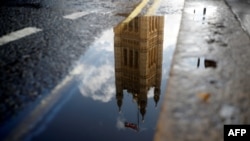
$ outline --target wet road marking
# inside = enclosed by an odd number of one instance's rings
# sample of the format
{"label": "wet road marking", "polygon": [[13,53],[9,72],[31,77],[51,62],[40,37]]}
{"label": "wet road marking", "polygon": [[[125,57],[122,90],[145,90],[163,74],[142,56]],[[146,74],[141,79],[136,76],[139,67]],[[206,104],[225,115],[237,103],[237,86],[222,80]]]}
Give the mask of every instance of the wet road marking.
{"label": "wet road marking", "polygon": [[121,27],[119,28],[123,29],[125,25],[135,18],[135,17],[139,15],[143,8],[148,4],[149,0],[142,0],[133,10],[126,18],[126,19],[123,20],[118,27]]}
{"label": "wet road marking", "polygon": [[42,31],[43,30],[35,27],[26,27],[26,28],[12,32],[8,34],[1,37],[0,38],[0,46],[16,40],[20,39],[35,33]]}
{"label": "wet road marking", "polygon": [[146,14],[145,15],[145,16],[149,16],[155,14],[155,13],[158,8],[161,1],[162,0],[154,0],[154,2],[148,10]]}
{"label": "wet road marking", "polygon": [[73,20],[75,20],[89,14],[90,13],[86,12],[82,11],[83,12],[78,12],[72,13],[68,15],[63,16],[63,18]]}
{"label": "wet road marking", "polygon": [[135,8],[130,14],[122,23],[128,23],[138,15],[147,4],[149,0],[142,0]]}

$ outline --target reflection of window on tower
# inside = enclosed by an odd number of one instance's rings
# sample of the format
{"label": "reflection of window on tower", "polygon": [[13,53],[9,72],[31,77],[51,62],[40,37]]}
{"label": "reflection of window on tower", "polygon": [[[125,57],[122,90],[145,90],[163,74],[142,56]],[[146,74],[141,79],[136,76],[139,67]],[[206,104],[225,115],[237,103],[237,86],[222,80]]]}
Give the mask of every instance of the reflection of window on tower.
{"label": "reflection of window on tower", "polygon": [[151,67],[153,63],[153,57],[154,53],[153,55],[153,49],[151,49]]}
{"label": "reflection of window on tower", "polygon": [[149,50],[149,66],[151,66],[151,50]]}
{"label": "reflection of window on tower", "polygon": [[157,47],[155,47],[154,50],[155,54],[154,58],[154,62],[156,62],[157,52]]}
{"label": "reflection of window on tower", "polygon": [[153,16],[151,22],[152,20],[152,31],[154,31],[154,18]]}
{"label": "reflection of window on tower", "polygon": [[139,61],[138,63],[139,60],[138,59],[138,51],[136,51],[135,54],[135,67],[138,68]]}
{"label": "reflection of window on tower", "polygon": [[134,51],[130,50],[129,55],[129,66],[132,67],[133,65],[133,52]]}
{"label": "reflection of window on tower", "polygon": [[150,49],[150,50],[150,66],[152,65],[153,59],[152,61],[153,55],[152,49]]}
{"label": "reflection of window on tower", "polygon": [[126,23],[124,26],[124,30],[127,31],[128,29],[128,25]]}
{"label": "reflection of window on tower", "polygon": [[155,61],[155,56],[154,47],[152,50],[153,54],[152,52],[153,56],[152,59],[152,63],[156,62]]}
{"label": "reflection of window on tower", "polygon": [[153,30],[154,25],[152,24],[154,24],[153,21],[153,16],[150,21],[151,27],[151,33]]}
{"label": "reflection of window on tower", "polygon": [[127,49],[124,49],[124,65],[127,66]]}
{"label": "reflection of window on tower", "polygon": [[157,29],[157,19],[154,20],[155,24],[155,29]]}
{"label": "reflection of window on tower", "polygon": [[158,29],[156,27],[156,18],[154,18],[154,30]]}
{"label": "reflection of window on tower", "polygon": [[153,31],[152,30],[152,21],[150,16],[149,21],[149,32]]}
{"label": "reflection of window on tower", "polygon": [[133,31],[133,21],[132,21],[130,22],[129,23],[129,31]]}
{"label": "reflection of window on tower", "polygon": [[135,18],[134,22],[135,26],[135,32],[138,32],[138,27],[139,21],[138,23],[138,18]]}
{"label": "reflection of window on tower", "polygon": [[148,53],[149,57],[148,55],[148,63],[150,68],[151,64],[151,50],[149,50],[149,55]]}

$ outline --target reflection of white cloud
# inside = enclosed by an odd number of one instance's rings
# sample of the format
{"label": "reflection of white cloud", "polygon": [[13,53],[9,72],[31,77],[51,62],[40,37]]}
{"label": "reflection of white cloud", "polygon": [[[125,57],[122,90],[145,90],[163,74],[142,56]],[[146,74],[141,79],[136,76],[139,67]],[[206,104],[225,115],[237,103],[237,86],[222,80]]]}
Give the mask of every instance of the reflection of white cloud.
{"label": "reflection of white cloud", "polygon": [[102,44],[103,44],[103,46],[99,46],[98,49],[102,49],[108,51],[112,51],[114,50],[113,46],[111,47],[107,47],[105,46],[110,45],[110,43],[111,39],[113,43],[114,34],[113,33],[113,29],[109,29],[111,30],[104,31],[102,35],[98,40],[98,41],[94,43],[95,45],[95,43]]}
{"label": "reflection of white cloud", "polygon": [[91,45],[89,49],[80,60],[79,65],[74,69],[73,74],[76,75],[80,82],[79,88],[82,95],[86,97],[90,97],[95,100],[100,100],[98,101],[106,102],[110,101],[115,94],[114,75],[114,54],[113,49],[114,51],[113,42],[113,37],[114,37],[112,28],[111,29],[104,32],[103,33],[100,38],[99,38]]}
{"label": "reflection of white cloud", "polygon": [[156,88],[152,87],[151,87],[148,92],[147,95],[148,98],[152,98],[154,95],[154,89]]}
{"label": "reflection of white cloud", "polygon": [[118,117],[117,120],[116,127],[120,130],[125,129],[124,122],[126,120],[120,117]]}
{"label": "reflection of white cloud", "polygon": [[86,69],[81,73],[81,85],[79,85],[79,88],[82,95],[84,96],[93,98],[94,100],[98,100],[103,102],[107,102],[111,100],[111,99],[114,95],[115,91],[115,88],[113,78],[114,71],[112,66],[106,64],[96,68],[98,67],[92,66],[87,66],[83,67]]}
{"label": "reflection of white cloud", "polygon": [[83,70],[83,68],[81,64],[77,65],[71,72],[70,71],[71,75],[79,75]]}

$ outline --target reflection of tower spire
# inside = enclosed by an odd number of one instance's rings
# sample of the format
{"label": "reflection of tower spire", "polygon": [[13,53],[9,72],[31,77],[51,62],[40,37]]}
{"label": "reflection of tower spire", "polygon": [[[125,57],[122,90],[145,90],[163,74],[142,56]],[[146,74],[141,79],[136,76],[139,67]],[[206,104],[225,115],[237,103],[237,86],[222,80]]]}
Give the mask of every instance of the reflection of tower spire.
{"label": "reflection of tower spire", "polygon": [[154,96],[155,106],[156,108],[160,97],[160,89],[156,87],[154,91]]}
{"label": "reflection of tower spire", "polygon": [[117,104],[119,111],[120,113],[121,111],[122,103],[123,97],[123,93],[121,92],[122,93],[118,93],[116,94]]}
{"label": "reflection of tower spire", "polygon": [[119,112],[121,112],[122,100],[117,100],[117,103]]}
{"label": "reflection of tower spire", "polygon": [[140,112],[142,117],[142,121],[144,121],[144,117],[146,113],[146,109],[147,101],[146,100],[143,100],[139,101],[140,108]]}

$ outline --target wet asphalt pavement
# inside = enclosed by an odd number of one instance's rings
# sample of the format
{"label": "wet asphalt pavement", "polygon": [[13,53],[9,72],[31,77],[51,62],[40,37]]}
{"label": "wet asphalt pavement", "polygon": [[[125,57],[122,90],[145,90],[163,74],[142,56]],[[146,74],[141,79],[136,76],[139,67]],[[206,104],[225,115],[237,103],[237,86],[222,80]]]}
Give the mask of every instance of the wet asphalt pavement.
{"label": "wet asphalt pavement", "polygon": [[[0,7],[0,12],[1,16],[0,21],[0,36],[28,27],[35,27],[42,30],[42,31],[9,43],[0,46],[0,52],[0,104],[0,110],[1,116],[0,121],[2,122],[11,117],[21,108],[41,95],[46,94],[60,82],[72,68],[74,63],[85,51],[93,40],[98,37],[101,31],[111,27],[122,19],[124,17],[113,16],[119,8],[124,7],[122,10],[131,9],[135,1],[125,7],[120,2],[114,3],[107,1],[94,2],[81,0],[75,1],[63,1],[51,0],[49,1],[43,1],[40,3],[41,7],[34,7],[35,0],[30,3],[28,0],[24,4],[19,2],[4,4]],[[79,11],[84,11],[86,15],[76,20],[66,19],[63,16]]]}

